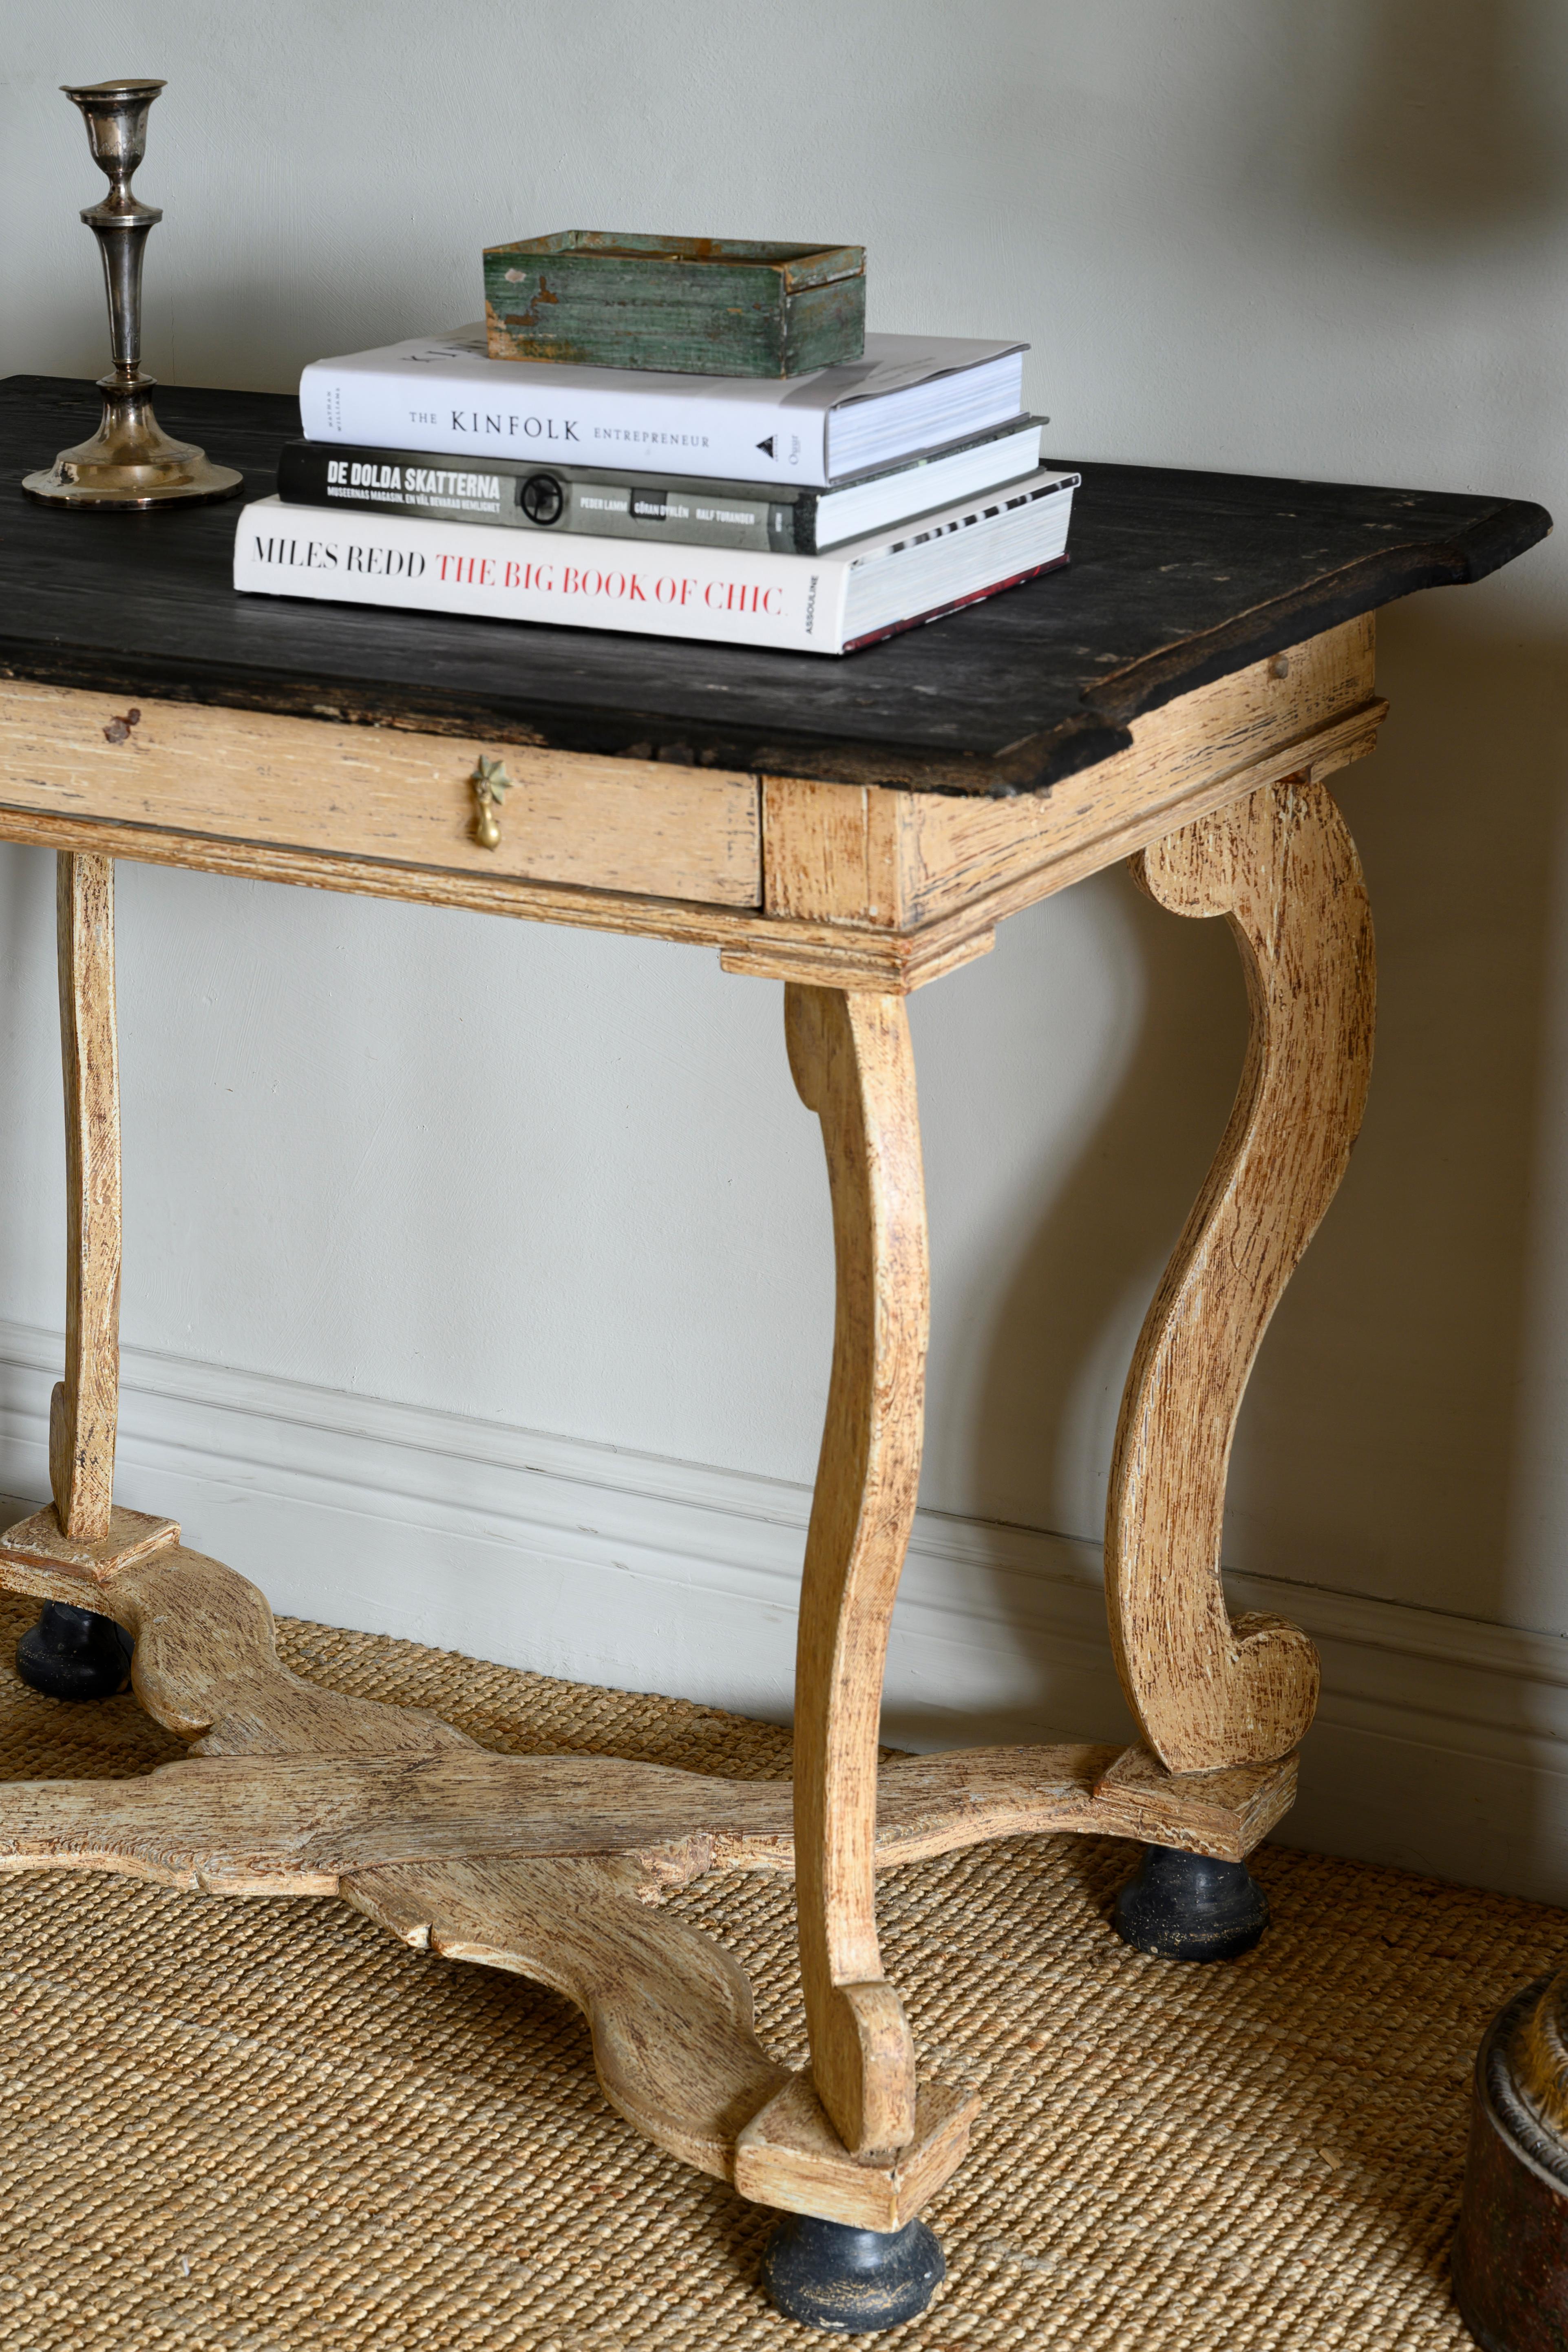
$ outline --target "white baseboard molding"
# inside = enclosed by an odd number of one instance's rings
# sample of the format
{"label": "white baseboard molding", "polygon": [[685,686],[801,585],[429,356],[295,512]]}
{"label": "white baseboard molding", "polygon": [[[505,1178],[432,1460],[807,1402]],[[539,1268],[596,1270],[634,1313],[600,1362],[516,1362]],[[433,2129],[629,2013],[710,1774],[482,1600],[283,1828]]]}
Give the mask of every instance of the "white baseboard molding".
{"label": "white baseboard molding", "polygon": [[[804,1487],[126,1348],[116,1495],[125,1505],[181,1518],[188,1541],[253,1578],[280,1611],[622,1688],[661,1690],[780,1722],[789,1717],[796,1587],[810,1494]],[[1281,1831],[1289,1842],[1558,1902],[1568,1900],[1568,1639],[1275,1580],[1234,1577],[1233,1605],[1272,1610],[1306,1627],[1323,1656],[1323,1701],[1304,1756],[1300,1802]],[[896,1745],[930,1749],[979,1741],[1130,1736],[1106,1642],[1098,1544],[922,1511],[910,1546],[889,1652],[884,1733]],[[47,1494],[47,1409],[63,1349],[58,1336],[0,1320],[0,1486],[25,1496]]]}

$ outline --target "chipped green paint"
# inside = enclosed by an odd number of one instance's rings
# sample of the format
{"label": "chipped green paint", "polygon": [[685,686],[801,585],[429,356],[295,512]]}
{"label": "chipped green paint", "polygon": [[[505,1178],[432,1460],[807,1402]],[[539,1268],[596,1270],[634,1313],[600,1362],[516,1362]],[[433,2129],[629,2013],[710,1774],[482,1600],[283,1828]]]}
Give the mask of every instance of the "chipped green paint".
{"label": "chipped green paint", "polygon": [[489,248],[484,256],[489,347],[492,358],[753,377],[788,377],[864,354],[865,248],[573,231]]}

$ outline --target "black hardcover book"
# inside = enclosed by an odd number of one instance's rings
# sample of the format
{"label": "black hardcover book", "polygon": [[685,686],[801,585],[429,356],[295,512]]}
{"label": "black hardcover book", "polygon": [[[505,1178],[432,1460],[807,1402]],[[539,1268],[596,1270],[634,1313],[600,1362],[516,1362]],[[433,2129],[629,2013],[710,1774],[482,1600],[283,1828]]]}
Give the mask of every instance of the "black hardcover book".
{"label": "black hardcover book", "polygon": [[531,530],[810,554],[1001,486],[1037,469],[1043,418],[1026,418],[828,488],[710,480],[499,457],[460,461],[423,453],[294,439],[285,443],[279,468],[278,491],[286,501],[393,512]]}

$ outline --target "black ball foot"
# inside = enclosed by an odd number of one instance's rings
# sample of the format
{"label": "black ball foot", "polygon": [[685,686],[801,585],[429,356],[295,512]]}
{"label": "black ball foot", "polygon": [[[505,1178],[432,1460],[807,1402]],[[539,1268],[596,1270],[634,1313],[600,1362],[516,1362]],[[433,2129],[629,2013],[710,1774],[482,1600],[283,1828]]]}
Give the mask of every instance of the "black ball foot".
{"label": "black ball foot", "polygon": [[83,1701],[107,1698],[128,1687],[132,1642],[111,1618],[70,1605],[46,1601],[37,1622],[23,1635],[16,1649],[16,1671],[25,1684],[37,1692],[62,1700]]}
{"label": "black ball foot", "polygon": [[1146,1848],[1140,1872],[1119,1891],[1113,1916],[1116,1932],[1124,1941],[1146,1954],[1176,1960],[1205,1961],[1235,1958],[1257,1945],[1269,1921],[1267,1897],[1243,1862],[1228,1862],[1152,1845]]}
{"label": "black ball foot", "polygon": [[762,2280],[775,2307],[787,2318],[826,2330],[847,2334],[868,2334],[896,2326],[923,2312],[946,2269],[940,2243],[925,2223],[916,2219],[896,2232],[883,2233],[805,2215],[786,2215],[770,2240],[763,2258]]}

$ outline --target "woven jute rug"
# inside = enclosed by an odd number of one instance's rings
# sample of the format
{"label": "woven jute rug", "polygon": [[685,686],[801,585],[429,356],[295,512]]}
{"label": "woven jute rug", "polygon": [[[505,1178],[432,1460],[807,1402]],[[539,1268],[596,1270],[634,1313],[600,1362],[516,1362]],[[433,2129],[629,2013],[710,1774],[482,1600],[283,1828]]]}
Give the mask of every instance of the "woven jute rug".
{"label": "woven jute rug", "polygon": [[[223,1900],[63,1872],[0,1881],[0,2345],[270,2352],[326,2346],[545,2352],[739,2352],[824,2341],[773,2315],[753,2283],[770,2217],[645,2145],[602,2102],[578,2012],[524,1979],[410,1951],[332,1900]],[[1258,1857],[1276,1922],[1258,1951],[1231,1966],[1166,1965],[1127,1951],[1106,1924],[1128,1847],[1047,1838],[981,1847],[882,1879],[883,1952],[910,2011],[923,2064],[984,2097],[970,2159],[929,2211],[948,2253],[949,2279],[923,2317],[879,2339],[933,2352],[1297,2352],[1469,2345],[1449,2305],[1446,2264],[1464,2148],[1468,2067],[1484,2024],[1508,1992],[1564,1958],[1568,1924],[1558,1911],[1275,1848]],[[294,1669],[332,1689],[433,1708],[492,1749],[605,1753],[751,1778],[788,1773],[786,1734],[682,1702],[575,1685],[392,1641],[285,1622],[279,1648]],[[0,1601],[0,1771],[12,1778],[139,1774],[183,1751],[129,1699],[69,1708],[28,1694],[8,1665],[29,1607]],[[689,1889],[679,1907],[730,1942],[754,1977],[763,2036],[786,2059],[804,2057],[788,1884],[759,1875]]]}

